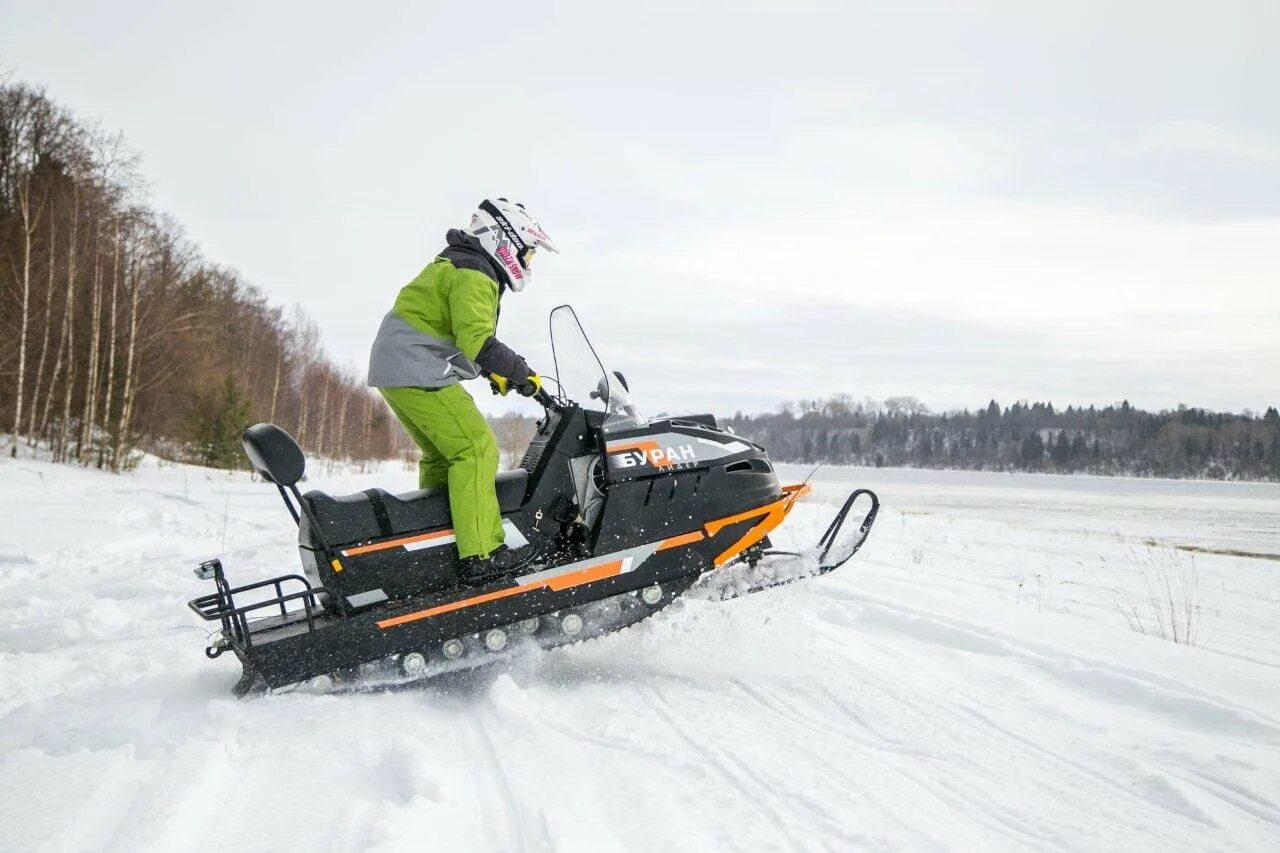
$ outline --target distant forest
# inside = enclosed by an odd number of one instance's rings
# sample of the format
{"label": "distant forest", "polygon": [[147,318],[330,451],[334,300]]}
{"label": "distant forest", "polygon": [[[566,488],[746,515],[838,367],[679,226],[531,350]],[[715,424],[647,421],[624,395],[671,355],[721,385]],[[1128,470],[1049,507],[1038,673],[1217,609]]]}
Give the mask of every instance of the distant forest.
{"label": "distant forest", "polygon": [[173,219],[147,205],[137,157],[118,136],[78,119],[35,87],[0,80],[0,434],[11,433],[15,454],[19,440],[50,447],[54,459],[119,470],[136,458],[135,448],[220,467],[244,465],[238,438],[245,424],[271,419],[290,430],[311,453],[346,459],[380,459],[399,454],[411,446],[380,398],[365,387],[363,377],[335,366],[323,351],[315,324],[299,310],[288,314],[233,270],[205,258]]}
{"label": "distant forest", "polygon": [[1118,405],[1056,408],[1052,403],[1017,403],[1003,407],[995,401],[975,411],[933,413],[912,397],[893,398],[881,404],[840,396],[785,405],[777,413],[735,416],[721,420],[737,432],[766,446],[775,461],[998,471],[1026,471],[1167,477],[1280,481],[1280,414],[1273,405],[1261,415],[1220,413],[1184,406],[1171,411],[1149,412],[1134,408],[1126,400]]}

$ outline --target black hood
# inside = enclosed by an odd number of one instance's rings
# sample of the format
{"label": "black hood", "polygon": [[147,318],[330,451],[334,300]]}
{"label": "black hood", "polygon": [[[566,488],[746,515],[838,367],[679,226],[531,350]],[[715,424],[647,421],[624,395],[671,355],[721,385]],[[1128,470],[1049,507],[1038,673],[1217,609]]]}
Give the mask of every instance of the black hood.
{"label": "black hood", "polygon": [[484,249],[478,238],[460,229],[449,229],[446,235],[447,248],[438,255],[448,260],[457,268],[476,270],[493,279],[499,286],[500,295],[510,286],[510,280],[506,272]]}

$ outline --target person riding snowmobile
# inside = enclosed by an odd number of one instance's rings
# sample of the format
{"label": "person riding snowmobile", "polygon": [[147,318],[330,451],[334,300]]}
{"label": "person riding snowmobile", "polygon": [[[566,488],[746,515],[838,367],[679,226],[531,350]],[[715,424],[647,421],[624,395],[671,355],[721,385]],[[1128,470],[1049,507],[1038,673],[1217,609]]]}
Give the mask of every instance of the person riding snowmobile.
{"label": "person riding snowmobile", "polygon": [[525,561],[524,553],[506,547],[495,485],[499,457],[496,437],[460,381],[486,375],[495,393],[504,395],[511,389],[531,398],[541,390],[541,378],[520,355],[495,337],[501,297],[508,290],[519,292],[532,280],[531,265],[537,249],[559,252],[540,225],[522,205],[501,198],[482,200],[467,229],[449,229],[444,250],[400,291],[392,309],[383,320],[371,349],[367,384],[376,387],[422,453],[419,465],[419,489],[447,486],[459,562],[459,577],[466,584],[480,584],[513,572]]}

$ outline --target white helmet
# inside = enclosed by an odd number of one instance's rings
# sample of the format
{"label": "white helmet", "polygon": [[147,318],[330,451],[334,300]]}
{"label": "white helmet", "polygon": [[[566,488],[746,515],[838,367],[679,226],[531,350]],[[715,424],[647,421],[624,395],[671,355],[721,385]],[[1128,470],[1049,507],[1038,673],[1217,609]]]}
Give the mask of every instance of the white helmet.
{"label": "white helmet", "polygon": [[542,248],[556,254],[558,250],[537,221],[527,212],[522,204],[513,203],[504,198],[486,199],[480,203],[479,208],[472,216],[468,232],[479,239],[484,249],[506,272],[510,289],[517,292],[522,291],[532,278],[530,269],[536,248]]}

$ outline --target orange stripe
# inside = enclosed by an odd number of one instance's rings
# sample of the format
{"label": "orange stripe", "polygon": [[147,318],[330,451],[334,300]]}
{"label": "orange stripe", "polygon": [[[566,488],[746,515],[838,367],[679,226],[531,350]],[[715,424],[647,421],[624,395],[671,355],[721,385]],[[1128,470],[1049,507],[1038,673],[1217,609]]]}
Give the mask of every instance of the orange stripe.
{"label": "orange stripe", "polygon": [[376,623],[379,628],[384,629],[497,600],[544,587],[559,591],[620,574],[623,563],[622,559],[590,567],[564,575],[479,595],[453,602],[383,620]]}
{"label": "orange stripe", "polygon": [[395,617],[377,622],[379,628],[385,629],[409,622],[458,610],[525,592],[528,588],[522,587],[513,587],[506,589],[500,590]]}
{"label": "orange stripe", "polygon": [[660,551],[675,547],[679,547],[694,542],[699,541],[705,537],[701,531],[693,531],[691,532],[671,537],[662,541],[656,550]]}
{"label": "orange stripe", "polygon": [[704,526],[709,537],[714,537],[725,527],[748,519],[767,514],[782,500],[760,507],[707,522]]}
{"label": "orange stripe", "polygon": [[757,543],[781,523],[790,511],[796,500],[812,490],[807,484],[802,484],[783,487],[783,497],[774,502],[758,508],[708,522],[704,525],[709,537],[713,537],[729,525],[763,515],[761,521],[746,531],[744,535],[714,559],[713,564],[718,567],[724,564],[747,548]]}
{"label": "orange stripe", "polygon": [[647,462],[655,468],[664,468],[673,466],[675,462],[664,454],[661,462],[656,461],[648,451],[661,451],[662,449],[656,440],[643,440],[610,445],[606,448],[609,454],[617,453],[629,450],[637,450],[642,451]]}
{"label": "orange stripe", "polygon": [[621,559],[612,562],[588,568],[566,575],[550,578],[545,581],[545,585],[554,591],[560,591],[580,585],[620,574],[623,563]]}
{"label": "orange stripe", "polygon": [[381,542],[344,550],[341,554],[348,557],[406,545],[443,537],[455,533],[451,529]]}
{"label": "orange stripe", "polygon": [[614,444],[610,444],[606,450],[610,453],[615,453],[633,449],[642,450],[652,450],[659,449],[659,443],[655,440],[646,440],[644,441],[636,441]]}

